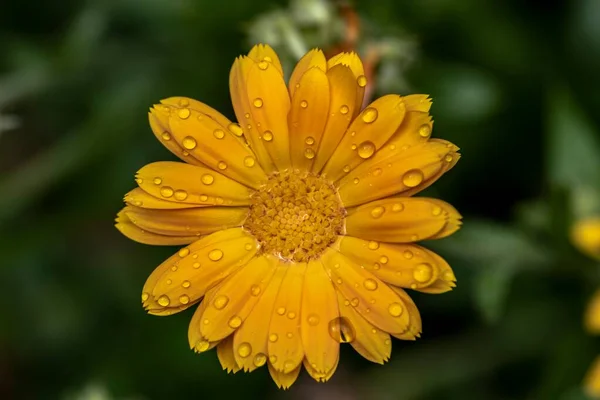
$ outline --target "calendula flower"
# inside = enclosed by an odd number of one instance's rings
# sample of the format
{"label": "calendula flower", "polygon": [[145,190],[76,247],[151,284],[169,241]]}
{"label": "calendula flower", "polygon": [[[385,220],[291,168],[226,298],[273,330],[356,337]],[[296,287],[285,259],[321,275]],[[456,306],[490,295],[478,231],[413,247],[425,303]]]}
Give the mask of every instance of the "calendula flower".
{"label": "calendula flower", "polygon": [[235,61],[230,74],[230,90],[238,125],[201,102],[181,97],[168,98],[149,110],[150,126],[158,139],[184,162],[156,162],[143,167],[135,177],[139,186],[125,196],[126,207],[118,214],[117,228],[132,240],[153,245],[187,245],[158,267],[149,277],[142,291],[142,304],[151,315],[170,315],[198,304],[188,329],[190,347],[200,353],[215,347],[223,369],[251,371],[266,364],[277,386],[287,388],[296,380],[302,365],[315,380],[327,381],[338,366],[340,343],[346,342],[371,362],[384,363],[391,356],[391,337],[413,341],[421,333],[421,320],[417,308],[404,289],[408,288],[427,293],[443,293],[456,285],[453,271],[441,257],[413,242],[446,237],[459,229],[461,216],[452,206],[438,199],[409,197],[429,186],[459,160],[458,148],[445,140],[431,139],[432,121],[429,112],[431,102],[426,95],[386,95],[361,109],[366,82],[360,57],[346,52],[327,60],[320,50],[312,50],[299,61],[286,85],[279,58],[269,46],[259,45]]}
{"label": "calendula flower", "polygon": [[[579,220],[574,223],[571,229],[571,239],[573,244],[583,253],[600,261],[600,217],[592,217]],[[589,333],[597,335],[600,334],[600,288],[593,295],[587,307],[584,318],[584,324],[586,329]],[[588,395],[594,398],[600,398],[600,355],[593,363],[588,372],[584,382],[584,386]]]}

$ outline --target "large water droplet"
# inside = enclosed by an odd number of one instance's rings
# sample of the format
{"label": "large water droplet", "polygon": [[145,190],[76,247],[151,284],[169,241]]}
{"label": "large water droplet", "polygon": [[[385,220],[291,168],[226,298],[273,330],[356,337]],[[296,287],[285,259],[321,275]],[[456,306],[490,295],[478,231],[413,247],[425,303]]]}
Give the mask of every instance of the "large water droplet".
{"label": "large water droplet", "polygon": [[360,75],[357,79],[357,82],[360,87],[365,87],[367,84],[367,79],[364,75]]}
{"label": "large water droplet", "polygon": [[201,179],[202,183],[206,185],[210,185],[214,182],[214,178],[213,176],[209,174],[206,174],[201,177]]}
{"label": "large water droplet", "polygon": [[376,149],[374,144],[370,141],[366,141],[361,143],[358,147],[358,154],[361,158],[366,159],[370,158],[374,153]]}
{"label": "large water droplet", "polygon": [[425,124],[420,127],[419,126],[418,132],[421,137],[425,138],[429,137],[431,133],[431,129],[429,125],[427,124]]}
{"label": "large water droplet", "polygon": [[377,289],[378,285],[376,281],[372,279],[367,279],[363,282],[363,286],[368,290],[373,291]]}
{"label": "large water droplet", "polygon": [[273,136],[272,132],[267,130],[268,131],[264,131],[262,136],[265,141],[269,142],[273,140]]}
{"label": "large water droplet", "polygon": [[385,256],[382,256],[379,260],[380,263],[383,264],[387,264],[389,260],[387,256],[383,255]]}
{"label": "large water droplet", "polygon": [[305,148],[304,156],[308,159],[313,159],[315,156],[315,151],[313,149],[309,148],[307,148],[306,150]]}
{"label": "large water droplet", "polygon": [[253,361],[255,366],[259,367],[263,366],[266,362],[267,361],[267,357],[265,354],[261,353],[257,353],[255,356]]}
{"label": "large water droplet", "polygon": [[185,305],[189,303],[190,301],[190,300],[189,296],[185,295],[181,295],[179,298],[180,303]]}
{"label": "large water droplet", "polygon": [[403,175],[402,180],[403,184],[408,187],[415,187],[419,185],[423,180],[424,176],[422,171],[418,169],[413,169],[408,171]]}
{"label": "large water droplet", "polygon": [[196,141],[193,137],[189,136],[187,136],[183,139],[182,143],[183,147],[187,149],[187,150],[191,150],[195,148],[197,146],[197,142]]}
{"label": "large water droplet", "polygon": [[210,346],[210,344],[208,341],[204,340],[200,340],[195,346],[195,350],[196,350],[199,352],[203,352],[208,350]]}
{"label": "large water droplet", "polygon": [[182,119],[187,119],[191,115],[191,111],[189,109],[185,108],[178,110],[178,116]]}
{"label": "large water droplet", "polygon": [[377,219],[381,217],[384,213],[385,212],[385,208],[382,206],[376,206],[371,210],[370,214],[373,218]]}
{"label": "large water droplet", "polygon": [[239,137],[243,135],[243,130],[238,124],[232,123],[228,125],[228,130],[235,135]]}
{"label": "large water droplet", "polygon": [[369,107],[364,110],[362,114],[362,118],[363,122],[368,123],[372,123],[376,120],[378,116],[378,110],[372,107]]}
{"label": "large water droplet", "polygon": [[165,186],[160,189],[160,193],[163,197],[168,198],[172,196],[173,196],[174,192],[172,188],[168,186]]}
{"label": "large water droplet", "polygon": [[188,194],[186,191],[182,190],[176,190],[174,193],[174,195],[175,199],[181,201],[185,200],[188,196]]}
{"label": "large water droplet", "polygon": [[391,303],[388,308],[388,311],[392,316],[397,317],[401,315],[403,311],[403,308],[401,304],[394,302],[395,303]]}
{"label": "large water droplet", "polygon": [[308,145],[313,145],[315,143],[315,139],[312,137],[310,136],[305,139],[305,143]]}
{"label": "large water droplet", "polygon": [[223,139],[225,136],[225,132],[221,129],[215,129],[213,133],[214,137],[218,139]]}
{"label": "large water droplet", "polygon": [[181,286],[184,288],[189,288],[191,286],[191,282],[187,280],[185,280],[183,281]]}
{"label": "large water droplet", "polygon": [[232,317],[231,317],[228,323],[229,326],[234,329],[240,327],[242,323],[242,319],[238,316],[234,316]]}
{"label": "large water droplet", "polygon": [[413,272],[413,276],[416,281],[422,283],[427,282],[432,278],[433,274],[433,270],[430,264],[424,263],[420,264],[418,264],[415,268]]}
{"label": "large water droplet", "polygon": [[160,306],[165,307],[166,307],[170,304],[170,300],[168,296],[164,295],[162,295],[158,298],[157,302]]}
{"label": "large water droplet", "polygon": [[169,132],[163,132],[161,136],[163,140],[168,141],[172,140],[171,139],[171,136]]}
{"label": "large water droplet", "polygon": [[349,111],[349,107],[345,105],[342,105],[340,108],[340,113],[344,115],[348,113]]}
{"label": "large water droplet", "polygon": [[179,250],[178,255],[182,258],[186,257],[188,254],[189,256],[190,250],[187,248],[183,248]]}
{"label": "large water droplet", "polygon": [[328,330],[331,337],[335,340],[341,343],[347,343],[351,342],[355,339],[356,335],[353,327],[348,319],[344,317],[337,317],[329,322],[328,326]]}
{"label": "large water droplet", "polygon": [[255,100],[254,98],[253,105],[257,108],[261,108],[263,105],[263,100],[260,98],[256,98]]}
{"label": "large water droplet", "polygon": [[219,295],[214,299],[213,304],[214,307],[219,310],[223,309],[228,303],[229,302],[229,298],[227,296],[223,295]]}
{"label": "large water droplet", "polygon": [[208,255],[209,259],[213,261],[217,261],[221,259],[223,256],[223,251],[219,249],[215,249],[211,251],[210,251]]}
{"label": "large water droplet", "polygon": [[245,342],[243,344],[242,342],[238,348],[238,355],[243,358],[245,358],[249,356],[252,352],[252,348],[250,344],[251,343]]}
{"label": "large water droplet", "polygon": [[252,156],[248,156],[244,158],[244,165],[249,168],[254,166],[255,164],[255,160]]}
{"label": "large water droplet", "polygon": [[160,185],[162,183],[162,179],[158,177],[155,177],[153,181],[155,185]]}

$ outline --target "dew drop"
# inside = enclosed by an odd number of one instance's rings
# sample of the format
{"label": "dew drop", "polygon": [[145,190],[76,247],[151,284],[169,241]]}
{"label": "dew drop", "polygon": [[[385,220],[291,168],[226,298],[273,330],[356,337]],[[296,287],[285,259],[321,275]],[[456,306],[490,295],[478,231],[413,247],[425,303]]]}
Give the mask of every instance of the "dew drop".
{"label": "dew drop", "polygon": [[185,295],[181,295],[179,298],[180,303],[185,305],[189,303],[190,301],[190,300],[189,296]]}
{"label": "dew drop", "polygon": [[200,195],[200,199],[202,202],[206,202],[208,200],[208,196],[206,195]]}
{"label": "dew drop", "polygon": [[445,161],[449,163],[452,162],[453,158],[451,155],[446,155],[445,157]]}
{"label": "dew drop", "polygon": [[341,343],[348,343],[353,341],[356,336],[355,331],[349,320],[345,317],[337,317],[329,322],[328,326],[328,330],[331,337],[335,340]]}
{"label": "dew drop", "polygon": [[255,100],[254,98],[253,105],[257,108],[261,108],[263,105],[263,100],[260,98],[256,98]]}
{"label": "dew drop", "polygon": [[432,215],[435,216],[439,216],[442,212],[442,208],[438,206],[435,206],[432,210]]}
{"label": "dew drop", "polygon": [[349,165],[347,165],[343,167],[343,171],[346,173],[348,173],[351,169]]}
{"label": "dew drop", "polygon": [[191,111],[189,109],[185,108],[178,110],[178,116],[182,119],[187,119],[191,115]]}
{"label": "dew drop", "polygon": [[169,297],[165,295],[161,295],[158,299],[157,301],[159,305],[163,307],[167,307],[170,303],[170,301]]}
{"label": "dew drop", "polygon": [[293,333],[291,332],[287,332],[286,337],[290,339],[293,338]]}
{"label": "dew drop", "polygon": [[401,315],[403,311],[403,308],[401,304],[397,303],[394,302],[389,305],[388,310],[389,314],[395,317],[397,317]]}
{"label": "dew drop", "polygon": [[162,179],[158,177],[156,177],[155,179],[154,177],[153,183],[156,185],[160,185],[162,183]]}
{"label": "dew drop", "polygon": [[289,360],[284,362],[284,372],[289,372],[293,370],[295,366],[295,364],[293,361]]}
{"label": "dew drop", "polygon": [[163,197],[168,198],[172,196],[173,196],[174,192],[172,188],[168,186],[165,186],[160,189],[160,193]]}
{"label": "dew drop", "polygon": [[381,168],[377,168],[373,171],[373,175],[376,176],[378,176],[382,174],[382,172],[383,172]]}
{"label": "dew drop", "polygon": [[366,141],[361,143],[358,147],[358,154],[361,158],[366,159],[370,158],[374,154],[375,150],[376,149],[374,144],[370,141]]}
{"label": "dew drop", "polygon": [[141,296],[141,298],[142,302],[143,302],[147,301],[149,297],[149,293],[145,292],[143,292]]}
{"label": "dew drop", "polygon": [[167,285],[171,285],[172,284],[172,280],[171,279],[167,279],[166,282]]}
{"label": "dew drop", "polygon": [[304,156],[308,159],[313,159],[315,156],[315,151],[313,149],[309,148],[307,148],[306,150],[305,148]]}
{"label": "dew drop", "polygon": [[183,147],[187,149],[187,150],[191,150],[195,148],[197,146],[197,142],[196,141],[193,137],[189,136],[187,136],[183,139],[182,143]]}
{"label": "dew drop", "polygon": [[264,58],[263,56],[263,61],[272,62],[272,61],[271,57],[267,56],[265,56]]}
{"label": "dew drop", "polygon": [[364,75],[360,75],[357,79],[357,82],[360,87],[365,87],[367,84],[367,79]]}
{"label": "dew drop", "polygon": [[185,288],[189,288],[191,286],[191,282],[187,280],[184,280],[182,283],[182,287]]}
{"label": "dew drop", "polygon": [[377,289],[378,285],[376,281],[372,279],[366,279],[363,283],[364,288],[370,291],[373,291]]}
{"label": "dew drop", "polygon": [[271,364],[275,364],[277,361],[277,356],[273,355],[270,355],[269,358],[269,360]]}
{"label": "dew drop", "polygon": [[209,259],[213,261],[219,261],[223,256],[223,251],[219,249],[215,249],[211,251],[210,251],[208,255]]}
{"label": "dew drop", "polygon": [[264,132],[262,136],[265,141],[269,142],[273,140],[273,136],[272,132],[267,130],[267,131]]}
{"label": "dew drop", "polygon": [[223,309],[228,303],[229,302],[229,298],[227,296],[223,295],[219,295],[214,299],[213,304],[214,307],[219,310]]}
{"label": "dew drop", "polygon": [[213,133],[214,137],[218,139],[223,139],[225,136],[225,132],[221,129],[215,129]]}
{"label": "dew drop", "polygon": [[182,99],[179,101],[179,105],[182,107],[187,107],[189,105],[189,101],[186,99]]}
{"label": "dew drop", "polygon": [[353,298],[350,302],[350,303],[353,307],[357,307],[358,306],[360,302],[358,298]]}
{"label": "dew drop", "polygon": [[432,266],[426,263],[423,263],[416,266],[413,272],[413,276],[416,281],[422,283],[429,281],[432,278],[433,274]]}
{"label": "dew drop", "polygon": [[242,342],[238,348],[238,355],[243,358],[245,358],[249,356],[252,352],[252,348],[250,344],[248,342],[244,342],[243,344]]}
{"label": "dew drop", "polygon": [[186,257],[188,254],[189,256],[190,250],[187,248],[183,248],[179,250],[178,255],[182,258]]}
{"label": "dew drop", "polygon": [[201,177],[202,184],[209,185],[213,184],[214,180],[214,178],[213,176],[209,174],[206,174]]}
{"label": "dew drop", "polygon": [[307,321],[309,325],[314,326],[318,325],[320,319],[318,315],[313,313],[314,314],[310,314],[307,318]]}
{"label": "dew drop", "polygon": [[315,143],[315,139],[312,137],[310,136],[306,138],[305,143],[308,145],[313,145]]}
{"label": "dew drop", "polygon": [[244,158],[244,165],[249,168],[254,166],[255,164],[255,160],[252,156],[248,156]]}
{"label": "dew drop", "polygon": [[370,214],[373,218],[377,219],[381,217],[384,213],[385,212],[385,208],[382,206],[376,206],[371,210]]}
{"label": "dew drop", "polygon": [[254,248],[253,244],[249,243],[248,242],[245,246],[245,249],[248,251],[252,250]]}
{"label": "dew drop", "polygon": [[407,259],[412,259],[413,257],[413,252],[409,250],[405,250],[403,253],[404,257]]}
{"label": "dew drop", "polygon": [[195,349],[199,352],[203,352],[208,350],[210,346],[210,344],[209,342],[205,340],[202,340],[196,343]]}
{"label": "dew drop", "polygon": [[300,106],[303,108],[307,108],[308,106],[308,102],[306,100],[302,100],[304,101],[301,101]]}
{"label": "dew drop", "polygon": [[243,134],[243,130],[238,124],[232,123],[228,125],[228,130],[235,135],[239,137],[241,137]]}
{"label": "dew drop", "polygon": [[242,319],[238,316],[234,316],[230,318],[228,324],[231,328],[238,328],[242,323]]}
{"label": "dew drop", "polygon": [[359,178],[355,178],[354,177],[353,182],[355,185],[359,183],[360,182]]}
{"label": "dew drop", "polygon": [[368,248],[371,250],[377,250],[379,247],[379,243],[375,241],[370,241],[368,245]]}
{"label": "dew drop", "polygon": [[290,319],[294,319],[296,317],[296,313],[292,312],[289,312],[287,315],[288,318]]}
{"label": "dew drop", "polygon": [[403,204],[401,203],[395,203],[394,205],[393,203],[392,210],[394,212],[399,212],[403,210],[404,208]]}
{"label": "dew drop", "polygon": [[171,136],[169,132],[163,132],[161,136],[163,140],[168,141],[172,140],[171,139]]}
{"label": "dew drop", "polygon": [[379,261],[382,264],[387,264],[389,260],[387,256],[382,256]]}
{"label": "dew drop", "polygon": [[348,113],[349,111],[349,107],[345,105],[342,105],[340,108],[340,113],[344,115]]}
{"label": "dew drop", "polygon": [[269,62],[268,62],[264,60],[258,63],[258,67],[262,70],[267,70],[269,66]]}
{"label": "dew drop", "polygon": [[252,285],[251,289],[251,293],[253,296],[257,296],[261,293],[261,289],[259,285]]}
{"label": "dew drop", "polygon": [[378,112],[375,108],[371,107],[369,107],[364,110],[362,114],[362,118],[363,122],[368,123],[372,123],[376,120],[378,116]]}
{"label": "dew drop", "polygon": [[408,171],[403,175],[402,180],[403,184],[408,187],[415,187],[419,185],[423,180],[424,176],[422,171],[418,169],[413,169]]}
{"label": "dew drop", "polygon": [[263,366],[266,362],[267,361],[267,357],[265,354],[261,353],[257,353],[255,356],[253,361],[255,366],[259,367]]}
{"label": "dew drop", "polygon": [[186,191],[182,190],[176,190],[174,193],[174,195],[175,199],[181,201],[185,200],[188,196],[188,194]]}
{"label": "dew drop", "polygon": [[431,133],[431,129],[429,125],[427,124],[425,124],[420,127],[419,126],[418,132],[421,137],[425,138],[429,137]]}
{"label": "dew drop", "polygon": [[227,169],[228,166],[227,165],[224,161],[220,161],[218,164],[218,168],[221,170],[223,170]]}
{"label": "dew drop", "polygon": [[278,338],[278,335],[273,333],[269,335],[269,341],[275,343],[273,342],[277,342]]}
{"label": "dew drop", "polygon": [[196,263],[192,263],[194,264],[192,265],[194,269],[197,269],[201,267],[199,266],[201,266],[199,262],[194,262]]}
{"label": "dew drop", "polygon": [[286,311],[286,308],[284,307],[280,307],[275,311],[280,315],[284,315]]}

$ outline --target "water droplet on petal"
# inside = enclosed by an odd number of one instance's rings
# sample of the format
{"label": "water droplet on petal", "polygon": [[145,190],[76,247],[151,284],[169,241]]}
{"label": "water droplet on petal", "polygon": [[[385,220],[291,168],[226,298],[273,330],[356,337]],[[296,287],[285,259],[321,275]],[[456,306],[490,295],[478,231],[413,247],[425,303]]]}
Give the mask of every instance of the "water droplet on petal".
{"label": "water droplet on petal", "polygon": [[227,165],[224,161],[220,161],[218,164],[218,168],[221,170],[225,170],[228,166]]}
{"label": "water droplet on petal", "polygon": [[239,137],[243,135],[243,130],[238,124],[232,123],[228,125],[228,130],[235,135]]}
{"label": "water droplet on petal", "polygon": [[186,99],[182,99],[179,101],[179,105],[182,107],[187,107],[189,105],[189,101]]}
{"label": "water droplet on petal", "polygon": [[210,185],[214,182],[214,178],[213,176],[209,174],[206,174],[201,177],[201,179],[202,183],[206,185]]}
{"label": "water droplet on petal", "polygon": [[382,206],[377,206],[373,208],[370,213],[372,217],[376,219],[381,217],[384,213],[385,212],[385,208]]}
{"label": "water droplet on petal", "polygon": [[189,296],[185,295],[181,295],[179,298],[180,303],[185,305],[189,303],[190,301],[190,300]]}
{"label": "water droplet on petal", "polygon": [[213,302],[214,307],[219,310],[223,309],[228,303],[229,302],[229,298],[227,296],[223,295],[220,295],[216,297]]}
{"label": "water droplet on petal", "polygon": [[320,319],[318,315],[313,313],[314,314],[310,314],[307,318],[307,321],[309,325],[314,326],[318,325]]}
{"label": "water droplet on petal", "polygon": [[347,173],[351,170],[350,166],[348,165],[347,165],[343,167],[343,171]]}
{"label": "water droplet on petal", "polygon": [[156,177],[155,179],[154,177],[154,181],[153,179],[154,184],[159,185],[162,183],[162,179],[158,177]]}
{"label": "water droplet on petal", "polygon": [[363,287],[364,285],[365,289],[372,291],[377,289],[378,285],[376,281],[372,279],[367,279],[363,282]]}
{"label": "water droplet on petal", "polygon": [[313,149],[309,148],[306,148],[304,154],[307,159],[313,159],[315,156],[315,151]]}
{"label": "water droplet on petal", "polygon": [[358,154],[361,158],[366,159],[370,158],[374,153],[376,149],[374,144],[370,141],[365,141],[358,146]]}
{"label": "water droplet on petal", "polygon": [[438,206],[435,206],[432,210],[432,215],[437,216],[439,216],[442,212],[442,208]]}
{"label": "water droplet on petal", "polygon": [[293,333],[291,332],[287,332],[286,336],[291,339],[292,337],[293,339]]}
{"label": "water droplet on petal", "polygon": [[263,134],[262,136],[265,141],[269,142],[273,140],[273,136],[272,132],[267,130],[268,131],[263,132]]}
{"label": "water droplet on petal", "polygon": [[165,186],[160,189],[160,193],[163,197],[168,198],[172,196],[173,196],[174,192],[172,188],[168,186]]}
{"label": "water droplet on petal", "polygon": [[170,303],[170,301],[169,297],[165,295],[161,295],[158,299],[157,301],[159,305],[163,307],[167,307]]}
{"label": "water droplet on petal", "polygon": [[349,111],[349,107],[345,105],[342,105],[340,108],[340,113],[344,115],[348,113]]}
{"label": "water droplet on petal", "polygon": [[185,288],[189,288],[191,286],[191,282],[187,280],[184,280],[182,283],[182,287]]}
{"label": "water droplet on petal", "polygon": [[147,301],[149,297],[149,293],[145,292],[143,292],[141,296],[141,298],[142,302],[143,302]]}
{"label": "water droplet on petal", "polygon": [[188,254],[189,256],[190,250],[187,248],[183,248],[179,250],[178,255],[182,258],[186,257]]}
{"label": "water droplet on petal", "polygon": [[397,303],[391,303],[388,308],[388,311],[392,316],[397,317],[401,315],[403,311],[403,308],[401,304]]}
{"label": "water droplet on petal", "polygon": [[266,363],[267,357],[265,354],[261,353],[257,353],[255,356],[253,361],[255,366],[260,367],[264,365]]}
{"label": "water droplet on petal", "polygon": [[234,329],[239,327],[242,323],[242,319],[238,316],[234,316],[232,317],[231,317],[228,323],[229,326]]}
{"label": "water droplet on petal", "polygon": [[418,169],[413,169],[408,171],[403,175],[402,180],[403,184],[408,187],[412,188],[417,186],[423,181],[424,177],[424,176],[422,171]]}
{"label": "water droplet on petal", "polygon": [[308,106],[308,102],[306,100],[302,100],[304,101],[301,101],[300,106],[303,108],[307,108]]}
{"label": "water droplet on petal", "polygon": [[200,195],[200,199],[202,202],[206,202],[208,200],[208,196],[206,195]]}
{"label": "water droplet on petal", "polygon": [[425,138],[429,137],[431,133],[431,129],[429,125],[427,124],[425,124],[420,127],[419,126],[418,132],[421,137]]}
{"label": "water droplet on petal", "polygon": [[249,356],[252,352],[252,348],[250,344],[248,342],[244,342],[243,344],[242,342],[238,348],[238,355],[243,358],[245,358]]}
{"label": "water droplet on petal", "polygon": [[254,98],[253,105],[257,108],[261,108],[263,105],[263,100],[260,98],[256,98],[255,100]]}
{"label": "water droplet on petal", "polygon": [[395,212],[399,212],[403,210],[404,208],[403,204],[401,203],[395,203],[392,207],[392,211]]}
{"label": "water droplet on petal", "polygon": [[369,107],[364,110],[362,114],[362,118],[363,122],[368,123],[372,123],[376,120],[378,116],[378,112],[375,108],[371,107]]}
{"label": "water droplet on petal", "polygon": [[289,312],[287,315],[288,318],[290,319],[294,319],[296,317],[296,313],[292,312]]}
{"label": "water droplet on petal", "polygon": [[189,109],[185,108],[178,110],[178,116],[182,119],[187,119],[191,115],[191,111]]}
{"label": "water droplet on petal", "polygon": [[387,256],[382,256],[379,261],[382,264],[387,264],[389,260]]}
{"label": "water droplet on petal", "polygon": [[162,136],[162,139],[166,141],[170,141],[171,140],[171,136],[169,132],[163,132],[161,136]]}
{"label": "water droplet on petal", "polygon": [[357,79],[357,82],[360,87],[365,87],[367,84],[367,79],[364,75],[360,75]]}
{"label": "water droplet on petal", "polygon": [[382,174],[382,172],[383,172],[381,168],[377,168],[373,171],[373,175],[376,176],[378,176]]}
{"label": "water droplet on petal", "polygon": [[421,283],[428,282],[432,277],[433,275],[433,271],[432,266],[426,263],[423,263],[416,266],[413,272],[413,276],[416,281]]}
{"label": "water droplet on petal", "polygon": [[201,340],[196,344],[195,349],[196,350],[199,352],[203,352],[208,350],[210,346],[210,344],[209,342],[205,340]]}
{"label": "water droplet on petal", "polygon": [[191,136],[187,136],[183,139],[182,143],[183,147],[189,150],[190,150],[194,149],[197,145],[197,144],[196,140],[192,137]]}
{"label": "water droplet on petal", "polygon": [[280,307],[275,311],[280,315],[284,315],[286,311],[286,308],[284,307]]}
{"label": "water droplet on petal", "polygon": [[293,370],[296,364],[290,360],[284,362],[284,372],[289,372]]}
{"label": "water droplet on petal", "polygon": [[368,245],[368,248],[371,250],[375,250],[379,248],[379,243],[375,241],[370,241]]}
{"label": "water droplet on petal", "polygon": [[221,129],[215,129],[213,133],[214,137],[218,139],[223,139],[225,136],[225,132]]}
{"label": "water droplet on petal", "polygon": [[350,303],[353,307],[357,307],[358,306],[360,302],[358,298],[353,298]]}
{"label": "water droplet on petal", "polygon": [[197,269],[201,267],[199,266],[201,266],[199,262],[194,262],[196,263],[192,263],[194,264],[192,265],[194,269]]}
{"label": "water droplet on petal", "polygon": [[262,60],[264,61],[262,61],[258,63],[258,67],[262,70],[267,70],[269,66],[269,62]]}
{"label": "water droplet on petal", "polygon": [[256,285],[252,285],[251,289],[251,293],[253,296],[257,296],[261,293],[261,289],[260,286]]}
{"label": "water droplet on petal", "polygon": [[188,197],[188,193],[186,191],[182,190],[178,190],[174,192],[174,196],[176,200],[182,201],[186,199]]}
{"label": "water droplet on petal", "polygon": [[315,143],[315,139],[312,137],[310,136],[306,138],[305,143],[308,145],[313,145]]}
{"label": "water droplet on petal", "polygon": [[250,243],[248,243],[245,245],[245,249],[248,251],[252,250],[254,247],[254,245]]}
{"label": "water droplet on petal", "polygon": [[278,335],[273,333],[269,335],[269,341],[272,342],[276,342],[278,339]]}
{"label": "water droplet on petal", "polygon": [[172,284],[172,280],[171,279],[167,279],[166,282],[167,285],[171,285]]}
{"label": "water droplet on petal", "polygon": [[360,182],[359,178],[355,178],[354,177],[353,182],[355,185],[359,183]]}
{"label": "water droplet on petal", "polygon": [[449,163],[452,162],[453,158],[451,155],[446,155],[445,157],[445,161]]}
{"label": "water droplet on petal", "polygon": [[244,158],[244,165],[249,168],[254,166],[255,164],[255,160],[252,156],[248,156]]}
{"label": "water droplet on petal", "polygon": [[412,251],[408,250],[405,250],[403,253],[404,257],[407,259],[411,259],[413,258],[413,254]]}
{"label": "water droplet on petal", "polygon": [[221,259],[223,256],[223,251],[219,249],[215,249],[211,251],[210,251],[208,255],[209,259],[213,261],[217,261]]}
{"label": "water droplet on petal", "polygon": [[348,319],[344,317],[337,317],[329,322],[328,326],[328,330],[331,337],[335,340],[341,343],[347,343],[351,342],[355,339],[356,335],[353,327]]}

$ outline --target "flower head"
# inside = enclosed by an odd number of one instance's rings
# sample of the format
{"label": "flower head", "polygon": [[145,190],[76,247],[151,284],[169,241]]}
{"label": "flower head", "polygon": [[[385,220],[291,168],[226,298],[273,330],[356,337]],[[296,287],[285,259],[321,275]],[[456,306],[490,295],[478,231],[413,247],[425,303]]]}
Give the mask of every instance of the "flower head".
{"label": "flower head", "polygon": [[159,162],[146,165],[135,177],[139,187],[125,195],[126,206],[117,216],[117,228],[132,240],[153,245],[186,245],[152,272],[142,291],[142,303],[151,315],[169,315],[197,305],[188,332],[190,347],[200,353],[215,347],[223,369],[251,371],[266,365],[278,386],[287,388],[296,380],[302,365],[315,380],[327,381],[338,366],[340,343],[348,343],[370,362],[383,363],[391,356],[391,337],[412,341],[421,334],[421,319],[417,308],[404,289],[440,294],[456,286],[453,271],[441,257],[413,242],[446,237],[460,228],[460,214],[442,200],[410,196],[428,187],[459,160],[458,148],[445,140],[431,139],[432,121],[429,112],[431,102],[426,95],[387,95],[362,108],[366,80],[360,58],[355,53],[343,53],[327,60],[320,50],[312,50],[299,61],[286,86],[280,61],[271,47],[259,45],[235,61],[230,76],[231,95],[238,125],[202,102],[182,97],[169,98],[149,110],[150,125],[157,138],[184,162]]}

